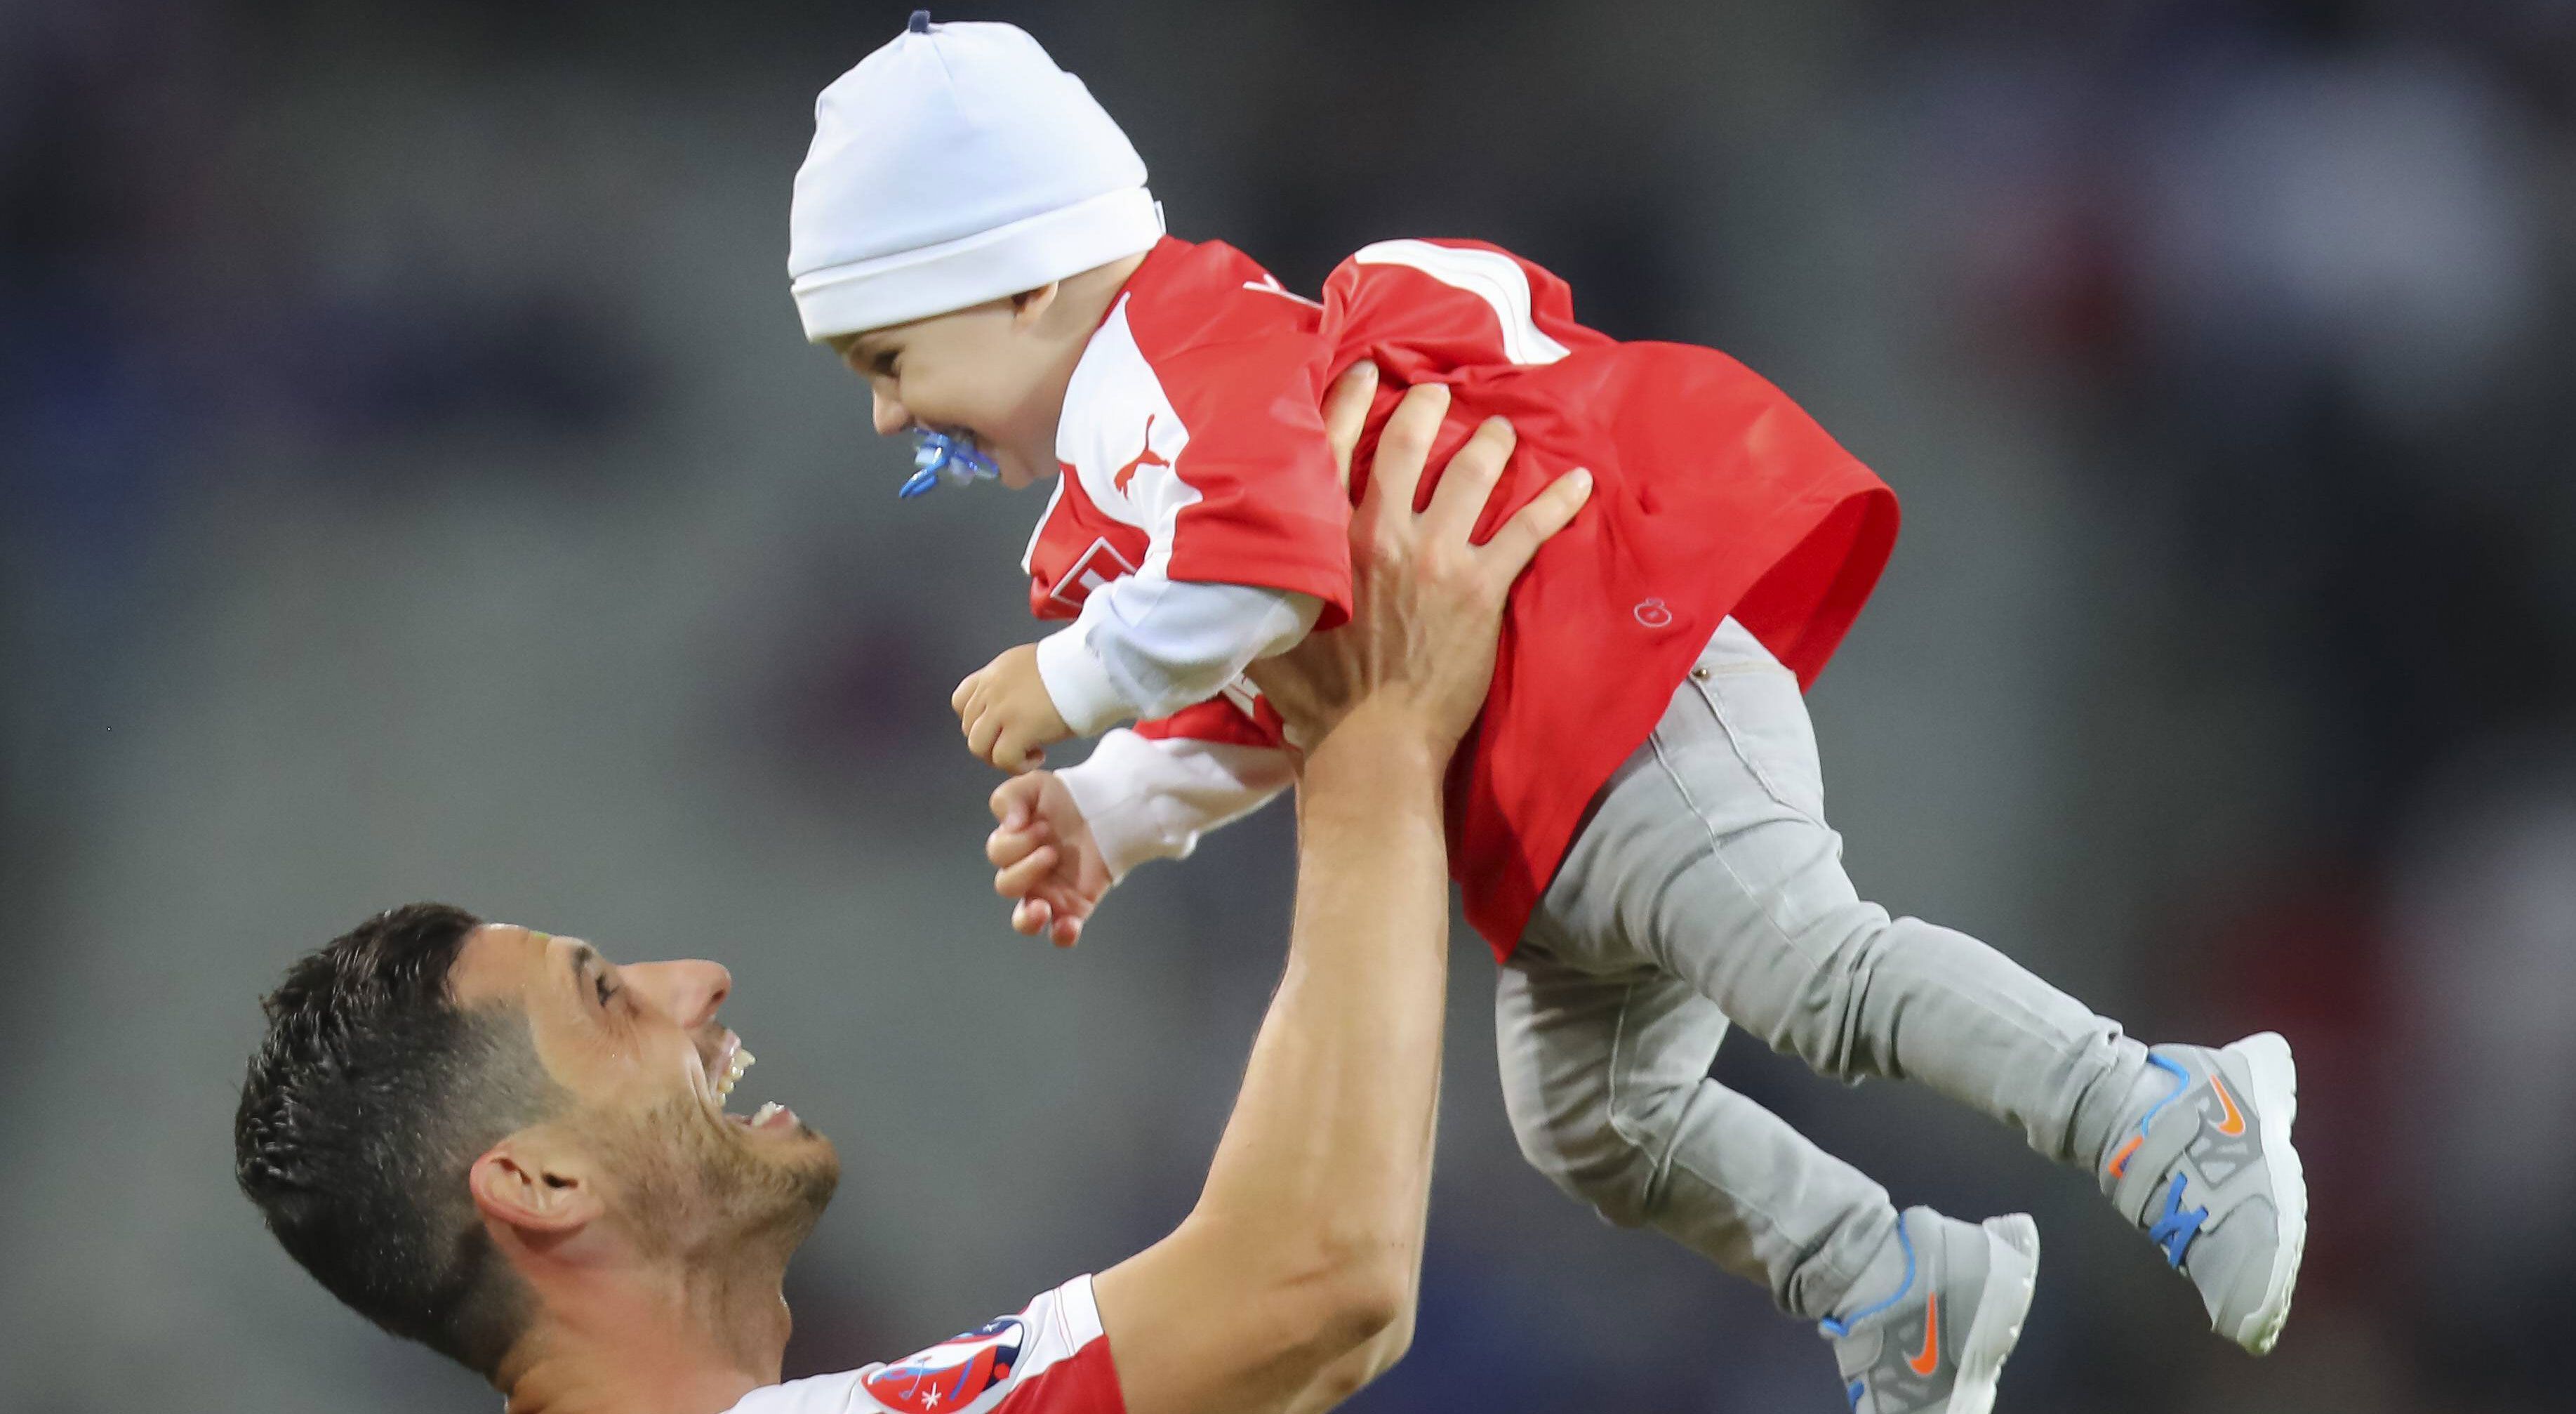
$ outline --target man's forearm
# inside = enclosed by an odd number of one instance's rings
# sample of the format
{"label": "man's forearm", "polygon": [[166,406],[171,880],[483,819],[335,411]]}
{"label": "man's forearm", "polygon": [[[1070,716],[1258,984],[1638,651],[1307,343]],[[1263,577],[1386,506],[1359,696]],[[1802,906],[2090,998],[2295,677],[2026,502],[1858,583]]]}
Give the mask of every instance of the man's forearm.
{"label": "man's forearm", "polygon": [[1417,1278],[1432,1156],[1446,977],[1446,875],[1439,792],[1443,756],[1419,724],[1363,708],[1341,724],[1313,753],[1300,792],[1300,883],[1289,957],[1199,1202],[1170,1238],[1100,1277],[1098,1291],[1111,1337],[1152,1343],[1158,1359],[1121,1366],[1130,1410],[1151,1414],[1219,1408],[1247,1411],[1325,1409],[1401,1355]]}
{"label": "man's forearm", "polygon": [[[1374,1336],[1331,1362],[1285,1406],[1281,1414],[1320,1414],[1341,1404],[1399,1361],[1409,1349],[1414,1333],[1422,1266],[1417,1245],[1401,1310],[1394,1320]],[[1412,1238],[1419,1245],[1426,1232],[1433,1136],[1426,1133],[1422,1211]],[[1433,1104],[1436,1111],[1438,1101],[1436,1083]]]}
{"label": "man's forearm", "polygon": [[1443,764],[1417,728],[1362,714],[1344,723],[1310,760],[1300,795],[1300,889],[1286,972],[1252,1056],[1241,1097],[1213,1165],[1198,1211],[1210,1220],[1241,1221],[1332,1255],[1386,1260],[1388,1276],[1408,1284],[1421,1230],[1436,1102],[1446,968],[1446,862],[1439,792]]}

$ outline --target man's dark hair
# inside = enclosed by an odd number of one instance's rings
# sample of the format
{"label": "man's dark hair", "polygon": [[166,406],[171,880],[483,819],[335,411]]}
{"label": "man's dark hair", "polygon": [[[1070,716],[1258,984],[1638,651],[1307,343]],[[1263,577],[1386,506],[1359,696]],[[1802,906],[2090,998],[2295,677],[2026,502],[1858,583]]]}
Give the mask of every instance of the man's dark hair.
{"label": "man's dark hair", "polygon": [[517,1006],[459,1007],[450,986],[451,970],[478,918],[453,905],[417,903],[383,912],[296,962],[265,1003],[267,1034],[249,1065],[235,1124],[237,1180],[287,1251],[334,1295],[390,1333],[421,1342],[490,1378],[524,1328],[528,1314],[525,1291],[485,1234],[467,1187],[467,1169],[493,1142],[552,1113],[560,1097],[536,1056],[526,1016]]}

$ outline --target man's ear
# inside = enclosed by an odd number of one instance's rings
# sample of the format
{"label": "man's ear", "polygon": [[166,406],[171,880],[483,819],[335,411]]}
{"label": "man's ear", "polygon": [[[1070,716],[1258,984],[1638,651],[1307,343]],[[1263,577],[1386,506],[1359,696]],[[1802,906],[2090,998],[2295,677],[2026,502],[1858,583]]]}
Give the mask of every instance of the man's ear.
{"label": "man's ear", "polygon": [[597,1169],[578,1151],[537,1129],[510,1135],[478,1157],[468,1171],[469,1186],[480,1214],[535,1239],[572,1236],[604,1213]]}
{"label": "man's ear", "polygon": [[1025,331],[1035,326],[1049,308],[1055,303],[1060,292],[1061,280],[1010,295],[1014,329]]}

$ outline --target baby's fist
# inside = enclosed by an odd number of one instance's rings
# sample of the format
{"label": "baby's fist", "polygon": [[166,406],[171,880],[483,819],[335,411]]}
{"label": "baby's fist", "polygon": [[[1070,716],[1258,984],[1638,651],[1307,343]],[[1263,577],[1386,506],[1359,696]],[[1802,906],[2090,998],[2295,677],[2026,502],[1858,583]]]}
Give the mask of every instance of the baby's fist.
{"label": "baby's fist", "polygon": [[971,753],[1002,770],[1018,773],[1034,769],[1044,761],[1044,745],[1067,739],[1072,733],[1056,709],[1038,667],[1034,644],[1011,648],[960,683],[951,700]]}
{"label": "baby's fist", "polygon": [[1007,781],[993,792],[990,803],[997,824],[987,841],[987,858],[995,867],[995,893],[1014,901],[1012,927],[1023,934],[1047,936],[1058,947],[1070,947],[1078,940],[1085,921],[1114,881],[1082,812],[1056,772],[1036,771]]}

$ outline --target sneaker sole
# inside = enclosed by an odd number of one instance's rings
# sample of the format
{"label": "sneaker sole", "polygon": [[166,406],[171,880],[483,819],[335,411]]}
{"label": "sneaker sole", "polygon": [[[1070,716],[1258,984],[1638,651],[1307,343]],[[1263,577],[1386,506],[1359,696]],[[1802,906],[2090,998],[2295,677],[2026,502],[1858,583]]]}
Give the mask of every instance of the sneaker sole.
{"label": "sneaker sole", "polygon": [[2003,1365],[2017,1343],[2034,1296],[2039,1247],[2038,1229],[2030,1216],[2015,1214],[1987,1219],[1982,1224],[1988,1241],[1989,1277],[1963,1346],[1953,1390],[1946,1408],[1949,1414],[1990,1414]]}
{"label": "sneaker sole", "polygon": [[2229,1333],[2234,1341],[2253,1355],[2265,1355],[2273,1348],[2286,1322],[2307,1236],[2308,1199],[2302,1162],[2291,1142],[2290,1133],[2297,1109],[2296,1071],[2288,1041],[2276,1032],[2263,1032],[2223,1048],[2245,1062],[2250,1072],[2250,1089],[2259,1117],[2266,1165],[2280,1225],[2279,1239],[2261,1303]]}

